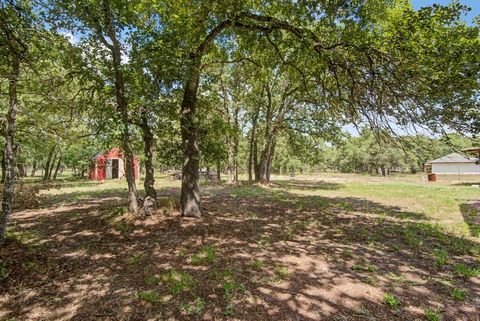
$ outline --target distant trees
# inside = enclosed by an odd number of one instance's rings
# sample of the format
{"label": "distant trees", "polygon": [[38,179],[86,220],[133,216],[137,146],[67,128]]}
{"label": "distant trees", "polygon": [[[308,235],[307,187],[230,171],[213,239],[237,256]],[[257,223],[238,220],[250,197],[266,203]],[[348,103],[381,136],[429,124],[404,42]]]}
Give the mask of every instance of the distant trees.
{"label": "distant trees", "polygon": [[471,144],[471,139],[452,134],[438,138],[429,138],[423,135],[411,136],[406,135],[395,138],[377,137],[370,130],[363,130],[359,137],[351,136],[340,142],[334,146],[325,146],[325,154],[331,156],[324,160],[325,169],[329,170],[354,173],[364,173],[376,175],[389,175],[392,171],[396,171],[411,173],[415,173],[422,170],[425,163],[462,148],[467,147]]}

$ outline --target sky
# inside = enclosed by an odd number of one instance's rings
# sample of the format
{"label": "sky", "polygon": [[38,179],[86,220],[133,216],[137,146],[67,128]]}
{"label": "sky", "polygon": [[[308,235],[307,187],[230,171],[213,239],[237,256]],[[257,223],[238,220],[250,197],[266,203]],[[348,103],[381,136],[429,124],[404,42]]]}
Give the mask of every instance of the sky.
{"label": "sky", "polygon": [[[466,5],[472,9],[465,18],[466,22],[472,23],[474,17],[480,15],[480,0],[460,0],[459,2],[462,4]],[[418,9],[422,7],[429,6],[433,4],[447,5],[453,1],[451,0],[411,0],[412,6],[413,4],[414,9]]]}

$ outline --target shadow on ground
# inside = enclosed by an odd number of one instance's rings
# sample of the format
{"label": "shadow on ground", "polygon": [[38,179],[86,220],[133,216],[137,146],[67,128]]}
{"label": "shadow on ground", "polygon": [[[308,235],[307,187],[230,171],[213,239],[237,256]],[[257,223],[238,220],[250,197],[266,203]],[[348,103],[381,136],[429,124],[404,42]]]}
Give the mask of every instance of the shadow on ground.
{"label": "shadow on ground", "polygon": [[296,180],[279,180],[271,183],[271,185],[277,187],[290,189],[305,190],[309,190],[313,191],[318,190],[337,190],[343,188],[345,185],[337,183],[322,181],[318,181]]}
{"label": "shadow on ground", "polygon": [[480,201],[470,201],[472,202],[460,204],[460,210],[465,221],[469,227],[470,235],[477,237],[480,237]]}
{"label": "shadow on ground", "polygon": [[[254,186],[210,186],[205,188],[203,203],[204,219],[181,219],[173,209],[150,218],[131,221],[120,218],[117,209],[126,205],[121,191],[98,195],[69,205],[53,206],[43,211],[23,211],[13,215],[10,236],[5,247],[0,249],[1,267],[5,272],[0,293],[0,319],[35,320],[361,320],[415,320],[424,317],[424,311],[439,309],[445,320],[473,320],[478,316],[479,302],[476,295],[480,290],[478,279],[452,273],[456,266],[475,267],[479,246],[477,242],[450,235],[437,226],[424,222],[426,216],[362,199],[302,196],[281,190],[273,191]],[[392,294],[400,302],[396,309],[383,303],[385,293]],[[162,200],[178,196],[178,189],[158,191]],[[465,300],[457,302],[449,295],[455,288],[465,292]],[[297,182],[293,184],[316,188],[325,188],[325,183]],[[446,253],[446,261],[438,262],[438,252]]]}

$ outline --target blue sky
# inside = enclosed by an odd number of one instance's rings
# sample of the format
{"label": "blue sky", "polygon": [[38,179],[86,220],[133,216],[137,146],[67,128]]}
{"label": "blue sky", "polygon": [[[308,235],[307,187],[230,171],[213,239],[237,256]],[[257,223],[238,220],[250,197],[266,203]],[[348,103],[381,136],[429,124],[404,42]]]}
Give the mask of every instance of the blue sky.
{"label": "blue sky", "polygon": [[[472,9],[465,18],[466,21],[470,23],[472,22],[474,17],[478,15],[480,15],[480,0],[460,0],[459,2],[468,6]],[[427,6],[431,6],[433,4],[437,4],[446,5],[452,2],[451,0],[411,0],[412,5],[416,9]]]}

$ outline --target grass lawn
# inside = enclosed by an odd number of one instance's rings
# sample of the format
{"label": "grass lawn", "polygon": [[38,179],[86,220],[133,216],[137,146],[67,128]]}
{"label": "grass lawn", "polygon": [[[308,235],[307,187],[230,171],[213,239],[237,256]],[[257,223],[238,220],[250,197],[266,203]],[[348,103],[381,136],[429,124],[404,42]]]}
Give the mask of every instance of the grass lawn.
{"label": "grass lawn", "polygon": [[313,320],[478,320],[480,308],[480,254],[479,215],[480,189],[470,185],[480,183],[480,177],[441,177],[437,183],[424,182],[420,175],[398,176],[387,178],[340,174],[324,174],[289,177],[275,177],[269,186],[246,184],[231,186],[220,184],[202,184],[204,219],[181,219],[178,215],[179,182],[163,176],[157,179],[160,208],[155,216],[135,219],[126,213],[126,184],[122,181],[95,182],[65,180],[43,191],[38,208],[18,210],[12,217],[7,245],[0,250],[0,320]]}

